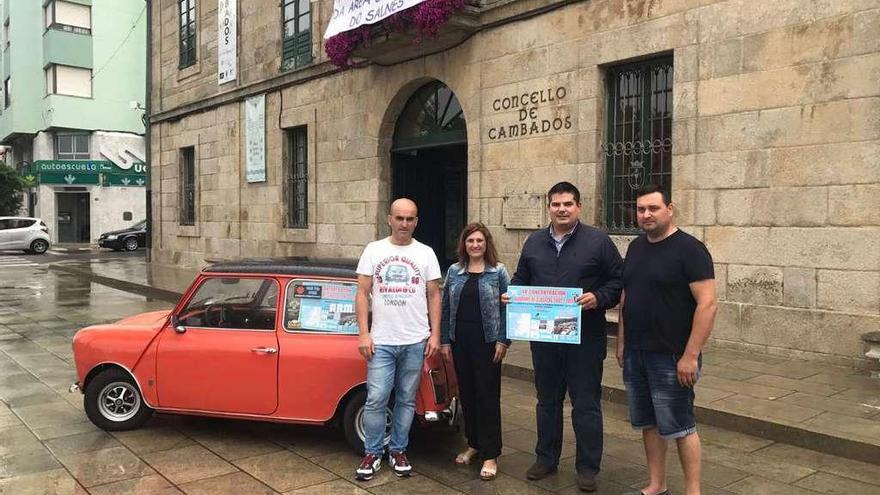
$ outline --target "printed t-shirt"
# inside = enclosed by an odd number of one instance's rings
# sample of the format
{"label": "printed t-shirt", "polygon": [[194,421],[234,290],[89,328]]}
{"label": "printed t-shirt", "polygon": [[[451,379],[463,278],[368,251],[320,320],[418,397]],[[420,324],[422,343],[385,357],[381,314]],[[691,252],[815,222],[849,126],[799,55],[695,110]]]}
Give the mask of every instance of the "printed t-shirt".
{"label": "printed t-shirt", "polygon": [[628,247],[624,263],[624,283],[625,299],[623,312],[625,346],[632,349],[681,355],[684,351],[691,332],[696,302],[688,285],[693,282],[714,278],[714,268],[711,256],[703,243],[680,229],[657,243],[649,242],[644,234],[634,239]]}
{"label": "printed t-shirt", "polygon": [[368,244],[361,256],[357,269],[358,275],[372,276],[372,323],[371,334],[374,344],[385,345],[406,345],[416,343],[428,338],[430,334],[426,290],[428,281],[436,280],[441,277],[440,267],[434,251],[429,247],[413,239],[409,245],[402,246],[391,243],[389,237]]}

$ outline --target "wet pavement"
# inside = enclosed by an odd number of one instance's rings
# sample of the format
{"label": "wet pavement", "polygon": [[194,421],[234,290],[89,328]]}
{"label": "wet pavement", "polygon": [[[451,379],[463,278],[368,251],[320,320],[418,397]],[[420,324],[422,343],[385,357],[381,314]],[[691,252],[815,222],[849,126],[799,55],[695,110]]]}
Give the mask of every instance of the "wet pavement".
{"label": "wet pavement", "polygon": [[[573,463],[573,435],[567,423],[560,472],[539,482],[525,481],[524,471],[534,460],[534,391],[531,383],[504,377],[502,390],[504,445],[498,480],[480,482],[477,466],[457,466],[451,461],[464,444],[459,434],[449,429],[414,429],[410,454],[416,473],[411,479],[396,479],[386,468],[370,483],[354,483],[351,474],[358,460],[336,429],[165,415],[156,415],[140,430],[109,434],[94,427],[82,412],[82,396],[66,392],[74,377],[70,344],[71,336],[82,326],[111,321],[140,312],[172,307],[169,301],[150,298],[91,282],[81,275],[37,266],[0,267],[0,494],[112,494],[231,493],[364,494],[445,493],[500,494],[577,493]],[[715,427],[700,426],[704,447],[704,488],[706,493],[769,494],[803,493],[880,494],[880,467]],[[639,434],[630,430],[622,404],[604,403],[606,443],[599,493],[615,494],[642,484],[647,477]],[[669,456],[670,487],[673,493],[681,493],[682,478],[673,447]],[[132,280],[137,269],[118,266]]]}

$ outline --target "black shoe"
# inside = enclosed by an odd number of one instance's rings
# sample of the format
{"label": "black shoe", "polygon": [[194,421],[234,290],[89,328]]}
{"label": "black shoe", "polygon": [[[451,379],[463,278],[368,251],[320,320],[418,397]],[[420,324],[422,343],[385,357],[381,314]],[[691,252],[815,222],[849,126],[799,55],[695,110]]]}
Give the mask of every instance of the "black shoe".
{"label": "black shoe", "polygon": [[577,477],[577,485],[580,490],[586,492],[595,492],[597,489],[597,482],[594,474],[586,473],[579,473]]}
{"label": "black shoe", "polygon": [[551,474],[557,472],[557,466],[544,466],[536,462],[527,470],[526,475],[527,479],[532,480],[540,480],[546,477]]}

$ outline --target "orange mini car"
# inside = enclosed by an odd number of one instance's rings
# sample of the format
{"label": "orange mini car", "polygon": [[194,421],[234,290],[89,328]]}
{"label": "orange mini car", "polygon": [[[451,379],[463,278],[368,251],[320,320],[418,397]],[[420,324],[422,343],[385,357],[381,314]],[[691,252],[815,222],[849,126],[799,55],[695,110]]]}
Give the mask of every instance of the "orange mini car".
{"label": "orange mini car", "polygon": [[[357,323],[354,309],[357,280],[353,261],[290,258],[284,259],[258,259],[215,264],[204,269],[172,311],[157,311],[126,318],[115,323],[83,328],[72,339],[78,381],[69,388],[83,391],[85,412],[94,424],[106,430],[125,430],[139,427],[155,412],[299,423],[341,425],[348,443],[357,451],[363,452],[363,412],[366,395],[366,363],[358,352]],[[416,403],[417,419],[428,422],[453,422],[457,412],[457,385],[453,365],[438,355],[425,361]]]}

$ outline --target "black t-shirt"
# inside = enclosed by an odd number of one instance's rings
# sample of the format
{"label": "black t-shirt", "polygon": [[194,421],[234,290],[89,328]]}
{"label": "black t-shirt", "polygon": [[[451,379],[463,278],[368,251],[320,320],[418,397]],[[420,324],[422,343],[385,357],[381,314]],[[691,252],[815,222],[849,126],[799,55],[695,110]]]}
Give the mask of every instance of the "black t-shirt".
{"label": "black t-shirt", "polygon": [[469,277],[462,289],[459,300],[458,307],[456,314],[456,321],[461,322],[481,323],[482,319],[479,298],[478,285],[481,273],[469,273]]}
{"label": "black t-shirt", "polygon": [[662,352],[679,355],[683,353],[690,335],[696,303],[689,286],[692,282],[714,278],[714,268],[711,256],[702,242],[680,229],[658,243],[650,243],[644,234],[632,241],[626,253],[623,278],[625,295],[623,315],[625,344],[627,348],[656,352]]}

